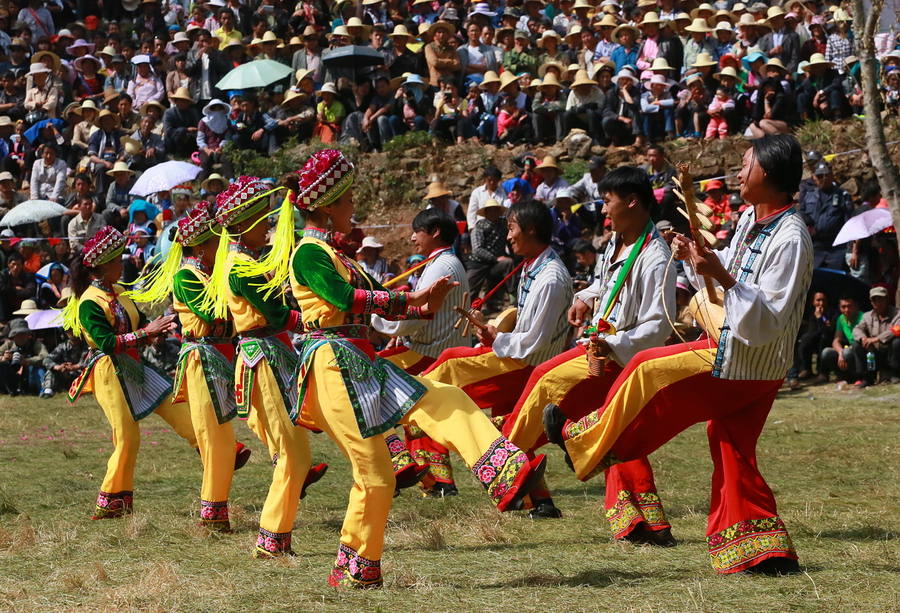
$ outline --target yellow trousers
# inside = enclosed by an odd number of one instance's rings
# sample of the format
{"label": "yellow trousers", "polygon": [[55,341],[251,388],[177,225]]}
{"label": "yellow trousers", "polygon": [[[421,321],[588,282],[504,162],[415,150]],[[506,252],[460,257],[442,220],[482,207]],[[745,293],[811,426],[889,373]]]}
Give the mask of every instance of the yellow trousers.
{"label": "yellow trousers", "polygon": [[[342,530],[336,569],[349,568],[352,580],[359,584],[380,584],[380,561],[383,552],[384,532],[395,488],[395,483],[390,454],[382,436],[362,438],[342,376],[331,347],[326,344],[318,349],[313,358],[304,409],[315,422],[338,446],[351,463],[354,481]],[[520,450],[503,446],[507,442],[474,403],[459,388],[416,377],[428,392],[418,401],[400,423],[418,426],[441,444],[458,453],[496,499],[503,495],[492,491],[487,482],[495,472],[488,467],[481,473],[477,472],[500,448],[505,462],[522,466],[527,461]],[[494,462],[498,476],[507,466]]]}
{"label": "yellow trousers", "polygon": [[185,376],[186,392],[186,401],[190,408],[191,417],[204,468],[204,472],[201,490],[201,522],[206,525],[223,529],[229,528],[228,507],[227,503],[234,470],[236,440],[231,422],[219,424],[208,386],[205,377],[199,353],[196,349],[187,359]]}
{"label": "yellow trousers", "polygon": [[290,420],[276,379],[266,359],[262,358],[254,369],[254,384],[251,399],[251,411],[248,421],[248,426],[268,448],[274,467],[272,482],[260,518],[260,526],[255,556],[279,555],[291,552],[291,534],[304,482],[311,465],[311,454],[307,430],[301,426],[295,426]]}
{"label": "yellow trousers", "polygon": [[[140,445],[141,429],[139,422],[135,421],[130,411],[127,400],[116,375],[112,360],[108,357],[98,360],[91,375],[91,388],[111,427],[114,450],[108,461],[107,472],[102,483],[94,518],[118,517],[132,509],[134,470]],[[154,412],[171,426],[173,430],[193,447],[197,448],[197,441],[191,421],[190,411],[186,403],[173,404],[170,397]]]}

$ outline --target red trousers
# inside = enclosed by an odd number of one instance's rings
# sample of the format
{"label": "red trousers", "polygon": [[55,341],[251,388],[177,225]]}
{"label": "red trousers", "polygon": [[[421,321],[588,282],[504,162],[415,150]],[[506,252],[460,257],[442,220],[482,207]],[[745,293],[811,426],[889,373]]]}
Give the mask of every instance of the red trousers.
{"label": "red trousers", "polygon": [[619,460],[629,461],[646,456],[692,425],[705,421],[714,468],[707,537],[712,566],[720,573],[733,573],[753,566],[770,557],[797,558],[785,526],[778,516],[774,495],[758,470],[755,446],[783,380],[729,380],[711,376],[716,351],[704,340],[686,346],[679,345],[640,352],[626,367],[610,390],[603,408],[566,427],[566,444],[579,477],[586,479],[597,469]]}
{"label": "red trousers", "polygon": [[[531,454],[548,442],[542,424],[543,408],[550,402],[556,404],[570,420],[577,420],[590,413],[591,399],[604,398],[623,369],[611,359],[607,361],[604,377],[589,377],[585,346],[579,345],[535,367],[513,411],[503,425],[502,434]],[[644,457],[610,467],[606,472],[605,506],[607,519],[616,538],[624,538],[643,523],[651,529],[659,531],[671,527],[666,518],[656,489],[652,468],[647,458]],[[548,490],[544,496],[551,497]]]}

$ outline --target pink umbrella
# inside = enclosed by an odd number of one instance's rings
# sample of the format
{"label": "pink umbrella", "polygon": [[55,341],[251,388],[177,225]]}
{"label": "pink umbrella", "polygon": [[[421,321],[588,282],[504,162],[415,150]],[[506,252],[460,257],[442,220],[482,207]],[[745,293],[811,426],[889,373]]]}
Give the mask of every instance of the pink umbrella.
{"label": "pink umbrella", "polygon": [[844,225],[833,242],[833,246],[844,244],[856,240],[866,238],[886,229],[893,225],[891,214],[888,209],[876,208],[864,212],[849,219]]}

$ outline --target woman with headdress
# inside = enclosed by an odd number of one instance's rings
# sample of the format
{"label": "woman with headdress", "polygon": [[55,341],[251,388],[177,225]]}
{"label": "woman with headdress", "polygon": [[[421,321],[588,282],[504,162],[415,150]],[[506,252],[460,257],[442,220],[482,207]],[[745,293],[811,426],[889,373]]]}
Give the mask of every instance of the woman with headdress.
{"label": "woman with headdress", "polygon": [[230,422],[237,414],[234,392],[233,370],[232,322],[228,319],[215,319],[210,312],[199,307],[202,290],[209,281],[219,240],[213,206],[207,202],[200,202],[171,228],[172,240],[166,259],[148,276],[140,290],[129,295],[140,302],[159,303],[174,291],[174,306],[182,326],[183,341],[175,377],[174,398],[188,402],[204,468],[201,492],[200,525],[216,531],[230,531],[228,511],[228,496],[234,471],[245,464],[251,451],[237,442]]}
{"label": "woman with headdress", "polygon": [[307,215],[304,237],[292,255],[288,256],[293,226],[291,202],[283,203],[271,257],[237,272],[255,276],[261,271],[272,271],[272,279],[261,289],[276,292],[288,276],[301,310],[306,336],[301,355],[298,401],[291,415],[295,422],[325,430],[351,462],[355,482],[342,529],[340,548],[328,583],[348,588],[380,587],[383,581],[380,568],[385,528],[395,486],[390,454],[382,437],[401,423],[417,426],[440,443],[460,453],[501,511],[521,509],[524,496],[535,487],[545,468],[543,455],[530,463],[524,453],[499,434],[488,419],[460,389],[414,377],[376,355],[368,338],[368,326],[372,313],[395,319],[428,317],[439,309],[451,286],[446,276],[430,287],[409,293],[386,290],[335,247],[330,230],[346,233],[351,231],[353,166],[338,150],[322,150],[313,155],[299,173],[298,193],[293,200]]}
{"label": "woman with headdress", "polygon": [[132,512],[133,474],[141,437],[139,422],[154,412],[169,423],[175,432],[196,449],[197,445],[188,408],[185,404],[173,405],[171,398],[172,380],[141,360],[138,350],[150,344],[153,339],[175,329],[174,316],[164,316],[148,322],[118,283],[123,271],[122,255],[126,240],[122,234],[110,226],[105,226],[90,239],[72,265],[70,282],[73,292],[64,312],[65,327],[84,338],[91,350],[87,365],[70,389],[69,400],[74,404],[85,391],[92,391],[111,425],[114,448],[99,494],[93,519],[117,518]]}

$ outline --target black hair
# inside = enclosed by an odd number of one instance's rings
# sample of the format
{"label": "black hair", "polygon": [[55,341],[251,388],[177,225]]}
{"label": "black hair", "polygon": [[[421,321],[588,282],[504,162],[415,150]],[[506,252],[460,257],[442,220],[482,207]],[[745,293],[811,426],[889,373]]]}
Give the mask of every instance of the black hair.
{"label": "black hair", "polygon": [[882,191],[880,186],[877,181],[868,181],[863,184],[859,193],[861,201],[872,203],[869,201],[875,196],[881,194]]}
{"label": "black hair", "polygon": [[6,260],[7,264],[12,261],[20,261],[24,262],[24,256],[18,251],[13,251],[8,255]]}
{"label": "black hair", "polygon": [[4,72],[0,78],[7,79],[15,80],[16,76],[15,74],[12,70],[8,70]]}
{"label": "black hair", "polygon": [[634,193],[641,205],[649,213],[657,203],[649,177],[646,171],[635,166],[620,166],[606,174],[598,185],[598,189],[601,194],[608,193],[613,193],[622,198],[627,198]]}
{"label": "black hair", "polygon": [[502,178],[502,172],[495,166],[489,166],[484,169],[482,174],[482,178],[487,178],[492,177],[498,179]]}
{"label": "black hair", "polygon": [[130,95],[124,92],[118,94],[118,98],[121,102],[123,99],[128,101],[129,103],[133,103],[133,97]]}
{"label": "black hair", "polygon": [[52,151],[58,157],[60,152],[59,147],[53,142],[43,143],[41,153],[46,150]]}
{"label": "black hair", "polygon": [[234,11],[230,8],[227,7],[222,9],[219,12],[219,16],[220,16],[227,13],[234,17]]}
{"label": "black hair", "polygon": [[507,219],[514,219],[523,232],[533,228],[536,240],[546,245],[551,244],[554,227],[554,223],[551,211],[545,204],[533,199],[529,199],[512,204],[507,213]]}
{"label": "black hair", "polygon": [[724,85],[721,84],[717,86],[716,91],[717,93],[721,91],[722,92],[729,93],[730,89]]}
{"label": "black hair", "polygon": [[136,45],[134,41],[130,39],[124,39],[121,43],[121,48],[129,48],[133,50],[137,49],[136,48]]}
{"label": "black hair", "polygon": [[439,77],[438,81],[440,85],[444,85],[448,84],[452,85],[456,85],[455,77],[451,75],[444,75]]}
{"label": "black hair", "polygon": [[839,302],[841,301],[845,301],[852,302],[856,305],[857,301],[855,297],[849,294],[842,294],[839,298]]}
{"label": "black hair", "polygon": [[[202,28],[201,28],[197,30],[197,37],[203,36],[212,37],[212,35],[210,31],[206,29]],[[256,16],[258,15],[253,15]]]}
{"label": "black hair", "polygon": [[432,234],[437,228],[439,231],[439,239],[443,244],[448,246],[453,244],[459,235],[458,226],[452,217],[447,213],[434,208],[423,210],[417,214],[412,223],[412,228],[414,232],[422,231],[428,234]]}
{"label": "black hair", "polygon": [[257,96],[253,92],[249,92],[249,91],[244,93],[242,100],[247,102],[251,102],[255,107],[259,107],[259,100]]}
{"label": "black hair", "polygon": [[253,27],[265,22],[268,26],[268,22],[266,17],[257,13],[253,13],[251,16],[250,24],[252,28]]}
{"label": "black hair", "polygon": [[72,262],[69,273],[69,284],[76,298],[78,298],[90,287],[92,279],[91,269],[84,262],[84,257],[83,253],[79,253]]}
{"label": "black hair", "polygon": [[187,53],[181,52],[174,54],[173,59],[173,61],[186,61],[187,59]]}
{"label": "black hair", "polygon": [[794,135],[784,134],[768,134],[753,141],[753,148],[755,160],[765,172],[767,183],[779,193],[785,194],[791,197],[797,192],[802,178],[803,166],[803,157],[801,145]]}
{"label": "black hair", "polygon": [[648,154],[651,150],[655,150],[659,152],[665,157],[666,154],[665,149],[662,145],[656,144],[651,144],[647,149]]}
{"label": "black hair", "polygon": [[73,183],[79,180],[85,182],[90,185],[94,184],[91,178],[87,173],[76,173],[73,179]]}
{"label": "black hair", "polygon": [[593,245],[589,241],[582,239],[578,239],[572,244],[571,249],[572,253],[577,254],[583,254],[588,252],[597,253],[597,251]]}

